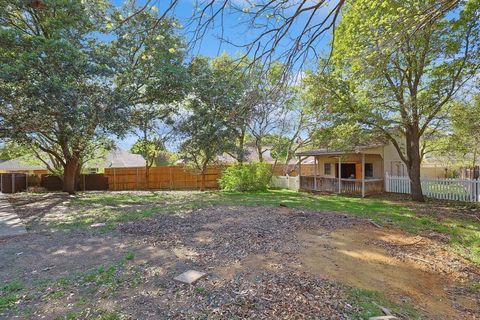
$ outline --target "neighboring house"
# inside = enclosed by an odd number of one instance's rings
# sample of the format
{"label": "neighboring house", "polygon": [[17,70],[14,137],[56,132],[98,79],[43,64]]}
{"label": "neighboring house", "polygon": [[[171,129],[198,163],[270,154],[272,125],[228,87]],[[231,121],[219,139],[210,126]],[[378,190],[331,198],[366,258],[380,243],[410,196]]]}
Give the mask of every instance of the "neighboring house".
{"label": "neighboring house", "polygon": [[[300,152],[296,154],[302,166],[305,160],[314,158],[313,173],[311,168],[306,172],[302,172],[302,167],[300,166],[300,189],[333,192],[346,193],[371,194],[381,192],[383,189],[385,174],[393,176],[407,176],[407,170],[396,149],[391,142],[383,143],[355,147],[353,151],[336,151],[323,149],[306,151]],[[421,175],[425,177],[438,178],[445,177],[447,170],[440,163],[436,163],[428,158],[423,161],[421,168]]]}
{"label": "neighboring house", "polygon": [[23,157],[13,159],[9,160],[0,163],[0,173],[25,173],[38,174],[42,174],[49,173],[45,165],[33,164],[31,160],[27,160]]}
{"label": "neighboring house", "polygon": [[[131,153],[122,149],[118,148],[108,152],[104,159],[89,162],[84,166],[84,170],[91,173],[95,173],[101,171],[106,168],[116,168],[139,167],[144,167],[146,163],[144,159],[141,155]],[[33,164],[29,161],[25,160],[25,158],[20,157],[0,163],[0,173],[19,173],[42,174],[47,174],[49,172],[44,164]]]}
{"label": "neighboring house", "polygon": [[[256,147],[252,144],[246,144],[245,147],[245,162],[258,162],[260,158],[259,152]],[[271,155],[270,150],[271,152],[271,146],[264,146],[262,149],[262,156],[263,162],[272,164],[275,163],[275,159]],[[218,162],[226,164],[232,164],[238,161],[232,156],[228,154],[224,154],[217,157]]]}
{"label": "neighboring house", "polygon": [[141,155],[137,154],[130,153],[130,152],[120,148],[116,148],[108,152],[104,159],[99,160],[90,162],[85,165],[85,169],[97,172],[102,169],[109,168],[123,168],[146,167],[146,161]]}

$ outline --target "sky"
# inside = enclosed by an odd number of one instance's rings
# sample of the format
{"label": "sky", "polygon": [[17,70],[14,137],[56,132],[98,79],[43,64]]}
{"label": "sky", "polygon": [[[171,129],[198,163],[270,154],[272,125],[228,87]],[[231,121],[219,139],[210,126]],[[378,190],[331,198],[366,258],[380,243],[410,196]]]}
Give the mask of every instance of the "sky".
{"label": "sky", "polygon": [[[220,20],[207,31],[200,42],[197,42],[195,46],[189,50],[189,56],[200,55],[208,56],[212,58],[226,51],[229,55],[237,55],[243,53],[243,49],[223,41],[220,38],[226,39],[236,44],[244,44],[256,37],[260,31],[253,28],[246,22],[246,15],[239,13],[232,13],[224,16],[222,28]],[[194,10],[194,0],[179,0],[179,2],[170,15],[179,21],[184,27],[178,31],[185,36],[188,41],[192,38],[192,27],[188,25],[192,22],[190,19]],[[329,36],[327,33],[318,43],[316,48],[317,52],[325,54],[329,52]],[[124,149],[130,149],[136,139],[132,134],[120,140],[117,140],[117,144]],[[291,32],[294,34],[300,32],[308,17],[300,16],[292,27]],[[149,6],[154,5],[158,8],[159,13],[163,12],[170,0],[153,0]],[[232,0],[232,3],[243,8],[249,5],[247,0]],[[321,20],[329,8],[325,8],[316,15],[314,19]],[[279,52],[283,48],[293,45],[288,39],[279,45]],[[111,0],[115,6],[120,6],[124,0]],[[145,0],[137,0],[138,7],[145,5]],[[310,65],[302,66],[303,67],[314,67],[315,63],[311,57]],[[302,70],[299,66],[294,72],[301,74]],[[171,149],[176,147],[171,143],[166,145]],[[335,1],[330,2],[335,4]]]}

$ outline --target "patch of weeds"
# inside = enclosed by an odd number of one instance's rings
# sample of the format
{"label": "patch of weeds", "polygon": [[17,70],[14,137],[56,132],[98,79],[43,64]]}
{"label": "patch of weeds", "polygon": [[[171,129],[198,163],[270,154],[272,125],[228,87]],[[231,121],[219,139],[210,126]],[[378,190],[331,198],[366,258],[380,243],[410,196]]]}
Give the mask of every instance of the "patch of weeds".
{"label": "patch of weeds", "polygon": [[83,297],[79,297],[75,302],[75,305],[78,306],[83,306],[87,304],[88,302],[88,300],[87,299]]}
{"label": "patch of weeds", "polygon": [[467,290],[471,293],[480,293],[480,283],[472,283],[468,286]]}
{"label": "patch of weeds", "polygon": [[11,308],[20,298],[20,292],[24,289],[24,285],[20,281],[15,280],[5,283],[0,287],[0,311]]}
{"label": "patch of weeds", "polygon": [[[13,281],[0,285],[0,311],[11,309],[15,305],[22,299],[22,317],[28,318],[26,313],[30,307],[34,307],[36,302],[43,301],[44,298],[48,299],[60,299],[65,296],[69,292],[76,292],[77,298],[74,305],[84,310],[88,310],[88,314],[86,313],[70,312],[57,319],[87,319],[110,320],[121,319],[117,313],[113,313],[96,311],[92,313],[92,310],[88,307],[90,303],[90,298],[101,290],[102,295],[114,292],[121,286],[136,287],[141,281],[141,268],[135,265],[131,266],[127,266],[124,262],[133,257],[133,252],[115,264],[102,266],[96,268],[88,271],[74,274],[56,279],[46,278],[34,281],[31,286],[25,287],[20,281]],[[25,302],[29,302],[30,306]]]}
{"label": "patch of weeds", "polygon": [[128,251],[125,255],[124,259],[127,261],[130,261],[134,259],[135,257],[135,253],[131,251]]}
{"label": "patch of weeds", "polygon": [[196,293],[204,296],[207,295],[206,289],[203,287],[197,287],[194,289]]}
{"label": "patch of weeds", "polygon": [[89,284],[93,283],[97,286],[106,286],[114,288],[118,283],[117,271],[117,267],[112,265],[108,267],[102,266],[98,267],[97,269],[82,275],[80,281],[84,284]]}
{"label": "patch of weeds", "polygon": [[105,289],[104,292],[114,292],[120,285],[127,285],[130,287],[136,287],[141,281],[141,269],[137,266],[125,266],[126,257],[117,263],[109,266],[101,266],[91,271],[79,274],[73,282],[76,286],[80,285],[85,286],[89,293],[95,293],[101,287]]}
{"label": "patch of weeds", "polygon": [[399,313],[408,316],[408,319],[422,319],[421,315],[410,305],[407,304],[399,305],[394,304],[387,300],[385,298],[380,292],[356,288],[354,288],[349,291],[350,300],[353,306],[357,309],[356,313],[352,315],[352,319],[368,319],[371,317],[380,316],[384,315],[380,307],[381,306],[390,309],[394,313]]}
{"label": "patch of weeds", "polygon": [[54,299],[58,299],[64,296],[65,296],[66,292],[62,290],[58,290],[53,292],[50,294],[50,297]]}
{"label": "patch of weeds", "polygon": [[56,320],[68,320],[85,319],[87,318],[93,320],[120,320],[121,318],[119,314],[115,312],[110,312],[102,310],[98,310],[94,311],[87,309],[88,310],[78,311],[72,311],[60,317],[57,317]]}

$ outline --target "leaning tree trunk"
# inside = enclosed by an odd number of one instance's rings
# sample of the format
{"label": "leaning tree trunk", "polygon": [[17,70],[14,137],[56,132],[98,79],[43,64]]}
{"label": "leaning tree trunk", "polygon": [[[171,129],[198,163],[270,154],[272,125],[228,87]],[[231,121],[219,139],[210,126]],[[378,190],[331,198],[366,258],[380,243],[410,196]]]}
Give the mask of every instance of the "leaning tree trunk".
{"label": "leaning tree trunk", "polygon": [[419,136],[414,134],[407,138],[407,143],[409,163],[407,167],[410,180],[411,194],[412,200],[422,202],[425,200],[423,195],[420,175],[421,177],[420,167],[421,167],[420,144],[420,140]]}
{"label": "leaning tree trunk", "polygon": [[63,181],[63,190],[64,192],[68,192],[70,194],[75,194],[75,189],[76,175],[79,162],[78,159],[73,158],[67,160],[64,166]]}

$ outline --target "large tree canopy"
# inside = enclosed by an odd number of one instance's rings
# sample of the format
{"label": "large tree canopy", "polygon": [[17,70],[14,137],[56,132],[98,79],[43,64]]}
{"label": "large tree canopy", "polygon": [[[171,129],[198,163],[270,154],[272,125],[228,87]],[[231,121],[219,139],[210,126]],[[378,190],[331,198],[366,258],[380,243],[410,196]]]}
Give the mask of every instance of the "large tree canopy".
{"label": "large tree canopy", "polygon": [[[403,23],[399,20],[399,16],[404,14],[414,16],[431,5],[431,1],[416,1],[388,2],[381,6],[374,5],[371,1],[358,0],[348,5],[337,29],[337,36],[334,43],[333,67],[325,69],[327,73],[320,73],[310,80],[312,90],[311,95],[314,104],[324,109],[334,123],[348,122],[381,132],[392,142],[407,167],[411,181],[412,195],[416,200],[423,200],[420,182],[420,164],[425,151],[424,138],[438,129],[452,100],[465,86],[472,82],[479,70],[480,6],[479,1],[467,1],[457,13],[424,26],[413,34],[401,32],[409,27],[407,22]],[[391,33],[401,38],[392,46],[385,45]],[[398,142],[405,139],[405,148]]]}
{"label": "large tree canopy", "polygon": [[[125,6],[112,14],[107,25],[115,37],[111,44],[112,56],[116,58],[115,69],[115,85],[121,88],[131,108],[130,132],[138,138],[134,150],[146,159],[145,181],[148,186],[150,168],[154,163],[160,152],[164,150],[165,141],[172,129],[167,129],[171,121],[171,117],[175,110],[173,102],[180,100],[185,94],[187,78],[184,62],[185,56],[185,46],[183,38],[176,33],[175,28],[177,21],[167,17],[160,20],[156,9],[142,10],[126,21],[122,19],[135,9],[132,3],[127,2]],[[156,24],[155,28],[151,27]]]}
{"label": "large tree canopy", "polygon": [[178,86],[183,55],[180,48],[171,22],[164,18],[155,32],[145,33],[143,28],[160,18],[151,12],[144,12],[127,23],[115,27],[115,21],[119,19],[119,12],[111,8],[109,1],[71,1],[53,0],[48,2],[0,1],[0,121],[2,125],[2,136],[34,146],[50,156],[52,161],[63,168],[64,191],[74,192],[76,176],[85,157],[102,142],[106,134],[122,134],[130,127],[129,118],[131,107],[143,103],[162,103],[177,90],[166,90]]}

